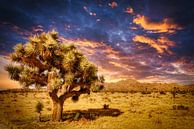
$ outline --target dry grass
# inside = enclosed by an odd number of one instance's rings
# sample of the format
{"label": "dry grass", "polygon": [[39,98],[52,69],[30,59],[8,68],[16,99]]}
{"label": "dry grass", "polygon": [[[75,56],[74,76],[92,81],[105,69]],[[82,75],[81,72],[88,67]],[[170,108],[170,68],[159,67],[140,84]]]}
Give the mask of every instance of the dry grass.
{"label": "dry grass", "polygon": [[[176,95],[176,98],[173,98],[171,92],[163,93],[157,92],[153,92],[150,94],[142,94],[141,92],[135,93],[121,93],[117,92],[113,93],[109,92],[93,93],[89,96],[90,95],[82,95],[78,102],[74,103],[69,99],[65,102],[64,107],[64,117],[65,121],[60,123],[52,122],[49,121],[51,113],[51,109],[52,103],[49,98],[47,94],[44,92],[37,93],[30,92],[26,93],[0,93],[0,129],[12,128],[27,129],[194,129],[194,97],[191,93],[179,94]],[[44,122],[38,122],[38,115],[35,111],[35,106],[38,100],[44,104],[44,108],[42,114]],[[107,109],[103,109],[104,103],[110,107]],[[114,115],[116,110],[117,114]]]}

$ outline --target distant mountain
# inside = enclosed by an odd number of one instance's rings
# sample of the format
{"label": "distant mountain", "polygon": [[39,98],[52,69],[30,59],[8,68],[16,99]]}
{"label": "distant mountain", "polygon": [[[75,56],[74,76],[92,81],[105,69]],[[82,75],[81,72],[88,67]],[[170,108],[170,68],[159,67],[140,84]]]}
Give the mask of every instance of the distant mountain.
{"label": "distant mountain", "polygon": [[110,91],[142,91],[146,90],[155,91],[170,91],[175,87],[176,87],[181,90],[187,89],[191,89],[194,90],[194,85],[192,85],[186,86],[174,83],[141,83],[134,79],[125,79],[127,80],[123,80],[113,83],[105,83],[105,90]]}

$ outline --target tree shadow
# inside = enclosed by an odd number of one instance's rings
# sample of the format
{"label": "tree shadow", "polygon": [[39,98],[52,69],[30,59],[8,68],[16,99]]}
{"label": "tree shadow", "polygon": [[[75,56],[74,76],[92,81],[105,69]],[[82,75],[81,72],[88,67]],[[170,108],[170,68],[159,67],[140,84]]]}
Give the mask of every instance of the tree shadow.
{"label": "tree shadow", "polygon": [[124,112],[122,112],[118,109],[109,108],[105,109],[104,108],[100,109],[95,109],[79,110],[73,110],[67,111],[63,113],[63,121],[67,121],[65,120],[72,121],[77,121],[81,119],[94,120],[101,116],[109,116],[116,117],[123,113]]}

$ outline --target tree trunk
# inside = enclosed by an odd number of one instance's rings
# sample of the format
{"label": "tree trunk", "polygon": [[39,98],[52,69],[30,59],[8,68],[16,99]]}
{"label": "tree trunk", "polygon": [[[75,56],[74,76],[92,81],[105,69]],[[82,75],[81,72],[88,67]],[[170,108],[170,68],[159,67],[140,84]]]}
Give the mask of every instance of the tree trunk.
{"label": "tree trunk", "polygon": [[55,101],[53,99],[53,108],[52,121],[59,121],[57,122],[61,121],[62,121],[62,119],[63,107],[64,101],[63,100]]}

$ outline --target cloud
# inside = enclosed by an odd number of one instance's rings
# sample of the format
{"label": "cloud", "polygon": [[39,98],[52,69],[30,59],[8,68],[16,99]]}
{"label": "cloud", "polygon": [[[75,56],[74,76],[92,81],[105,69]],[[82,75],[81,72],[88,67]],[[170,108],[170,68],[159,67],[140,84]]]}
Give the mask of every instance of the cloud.
{"label": "cloud", "polygon": [[29,37],[31,35],[43,32],[45,31],[43,26],[41,25],[32,26],[29,30],[23,28],[14,24],[7,22],[2,22],[0,21],[1,26],[5,28],[8,28],[12,31],[19,35],[24,39],[28,39],[26,38]]}
{"label": "cloud", "polygon": [[141,35],[137,35],[132,39],[134,42],[147,44],[151,47],[154,48],[157,52],[161,54],[165,52],[169,53],[170,54],[174,53],[170,50],[169,49],[170,47],[175,46],[175,42],[174,42],[170,40],[166,37],[162,36],[157,39],[155,39]]}
{"label": "cloud", "polygon": [[151,33],[173,33],[177,31],[175,30],[179,30],[183,28],[179,25],[175,23],[174,22],[173,20],[169,18],[165,18],[161,21],[158,22],[152,21],[147,17],[142,15],[137,15],[137,17],[133,19],[133,23],[134,23],[141,26],[142,28],[146,30],[151,31]]}
{"label": "cloud", "polygon": [[[126,78],[125,76],[120,75],[120,73],[116,71],[106,69],[100,66],[98,66],[99,74],[99,75],[103,75],[105,77],[105,81],[108,82],[116,82],[122,80]],[[118,76],[119,74],[119,78]]]}
{"label": "cloud", "polygon": [[104,44],[99,42],[91,41],[84,39],[78,39],[80,38],[76,39],[71,39],[65,38],[60,36],[59,39],[60,37],[60,41],[66,44],[73,44],[77,46],[85,55],[90,56],[94,55],[96,51],[96,49],[98,49],[100,47],[104,47]]}
{"label": "cloud", "polygon": [[41,25],[36,26],[32,27],[32,32],[35,33],[39,33],[44,32],[44,27]]}
{"label": "cloud", "polygon": [[117,62],[111,61],[110,60],[109,64],[113,65],[118,68],[120,68],[124,70],[131,71],[130,67],[126,64],[125,63],[116,61]]}

